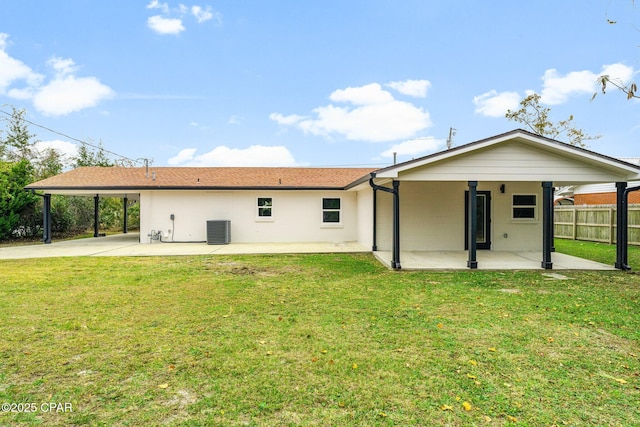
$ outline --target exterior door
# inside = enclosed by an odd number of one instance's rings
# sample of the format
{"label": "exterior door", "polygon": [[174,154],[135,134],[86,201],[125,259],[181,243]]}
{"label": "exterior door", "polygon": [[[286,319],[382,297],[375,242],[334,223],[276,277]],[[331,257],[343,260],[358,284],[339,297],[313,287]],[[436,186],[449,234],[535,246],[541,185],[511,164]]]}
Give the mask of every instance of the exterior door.
{"label": "exterior door", "polygon": [[[491,249],[491,242],[490,238],[491,234],[491,191],[477,191],[477,212],[476,241],[477,249]],[[465,191],[465,250],[468,250],[468,243],[467,239],[468,233],[468,191]]]}

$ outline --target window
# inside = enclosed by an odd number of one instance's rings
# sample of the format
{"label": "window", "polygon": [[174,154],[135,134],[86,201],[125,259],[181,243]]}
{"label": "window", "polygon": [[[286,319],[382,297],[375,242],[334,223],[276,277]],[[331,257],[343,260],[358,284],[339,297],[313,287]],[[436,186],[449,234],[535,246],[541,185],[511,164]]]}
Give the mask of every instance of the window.
{"label": "window", "polygon": [[537,195],[512,195],[512,219],[535,219],[536,207],[536,203]]}
{"label": "window", "polygon": [[272,198],[263,198],[259,197],[257,200],[257,210],[259,218],[272,218],[272,211],[273,207]]}
{"label": "window", "polygon": [[341,198],[322,198],[322,223],[332,223],[336,224],[341,222]]}

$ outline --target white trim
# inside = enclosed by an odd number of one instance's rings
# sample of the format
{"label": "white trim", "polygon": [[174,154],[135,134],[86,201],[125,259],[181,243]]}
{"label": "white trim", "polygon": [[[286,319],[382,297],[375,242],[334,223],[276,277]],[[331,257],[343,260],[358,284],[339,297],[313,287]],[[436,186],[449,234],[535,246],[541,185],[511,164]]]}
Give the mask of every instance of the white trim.
{"label": "white trim", "polygon": [[[255,213],[256,215],[256,222],[271,222],[275,221],[273,213],[274,213],[273,207],[274,207],[273,201],[273,197],[267,197],[259,196],[255,198],[256,202],[256,209]],[[271,205],[260,206],[259,203],[260,199],[270,199]],[[269,209],[271,215],[267,216],[260,216],[260,209]]]}
{"label": "white trim", "polygon": [[[321,197],[320,204],[321,202],[321,226],[325,228],[331,228],[342,227],[343,219],[342,207],[343,207],[342,201],[342,197]],[[331,212],[338,212],[339,216],[339,222],[324,222],[324,211]],[[335,199],[339,200],[340,206],[338,209],[324,209],[324,199]]]}
{"label": "white trim", "polygon": [[[538,213],[539,199],[539,195],[535,193],[511,193],[510,214],[510,221],[515,222],[521,223],[522,222],[527,223],[538,222]],[[513,214],[515,208],[533,208],[534,216],[533,218],[515,218]],[[514,196],[531,196],[535,197],[535,205],[514,205]]]}

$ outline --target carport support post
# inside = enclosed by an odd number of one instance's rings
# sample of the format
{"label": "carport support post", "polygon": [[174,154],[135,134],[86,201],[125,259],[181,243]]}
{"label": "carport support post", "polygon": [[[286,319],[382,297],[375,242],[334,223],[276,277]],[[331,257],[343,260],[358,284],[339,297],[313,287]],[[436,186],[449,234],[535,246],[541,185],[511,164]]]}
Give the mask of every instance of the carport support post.
{"label": "carport support post", "polygon": [[125,196],[123,199],[123,234],[127,234],[128,232],[128,225],[127,221],[128,217],[128,198]]}
{"label": "carport support post", "polygon": [[543,259],[541,265],[544,269],[552,269],[552,263],[551,258],[553,235],[553,217],[552,215],[553,209],[552,205],[553,201],[553,182],[542,182],[543,192],[543,201],[542,205],[543,215]]}
{"label": "carport support post", "polygon": [[44,194],[43,197],[43,244],[51,244],[52,240],[51,235],[51,194]]}
{"label": "carport support post", "polygon": [[476,256],[477,240],[476,236],[477,234],[477,181],[468,181],[469,190],[468,193],[469,200],[468,201],[468,237],[467,235],[468,242],[468,261],[467,266],[471,269],[477,269],[477,265],[478,265]]}
{"label": "carport support post", "polygon": [[97,193],[95,197],[94,195],[94,237],[99,237],[99,201],[100,199],[98,194]]}
{"label": "carport support post", "polygon": [[625,194],[627,186],[627,182],[616,182],[617,197],[616,202],[616,259],[615,268],[623,270],[627,270],[627,246],[628,232],[627,211],[627,207]]}

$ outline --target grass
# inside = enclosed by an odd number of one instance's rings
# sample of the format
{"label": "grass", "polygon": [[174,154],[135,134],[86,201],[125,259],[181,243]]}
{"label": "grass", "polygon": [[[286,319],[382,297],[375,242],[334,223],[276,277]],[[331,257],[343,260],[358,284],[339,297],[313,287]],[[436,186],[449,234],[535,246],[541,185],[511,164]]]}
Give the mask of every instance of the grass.
{"label": "grass", "polygon": [[[562,239],[555,239],[555,246],[557,251],[571,255],[592,260],[611,265],[614,265],[616,260],[616,246],[604,243],[591,242],[587,241],[578,241]],[[628,245],[628,257],[629,265],[635,270],[640,270],[640,246],[634,246]]]}
{"label": "grass", "polygon": [[[567,280],[549,279],[544,272],[395,272],[384,269],[369,255],[325,255],[102,258],[68,258],[0,261],[0,402],[37,403],[36,413],[0,413],[0,425],[109,425],[268,426],[517,425],[640,425],[640,287],[637,274],[617,272],[563,272]],[[42,412],[42,402],[70,403],[74,412]]]}

